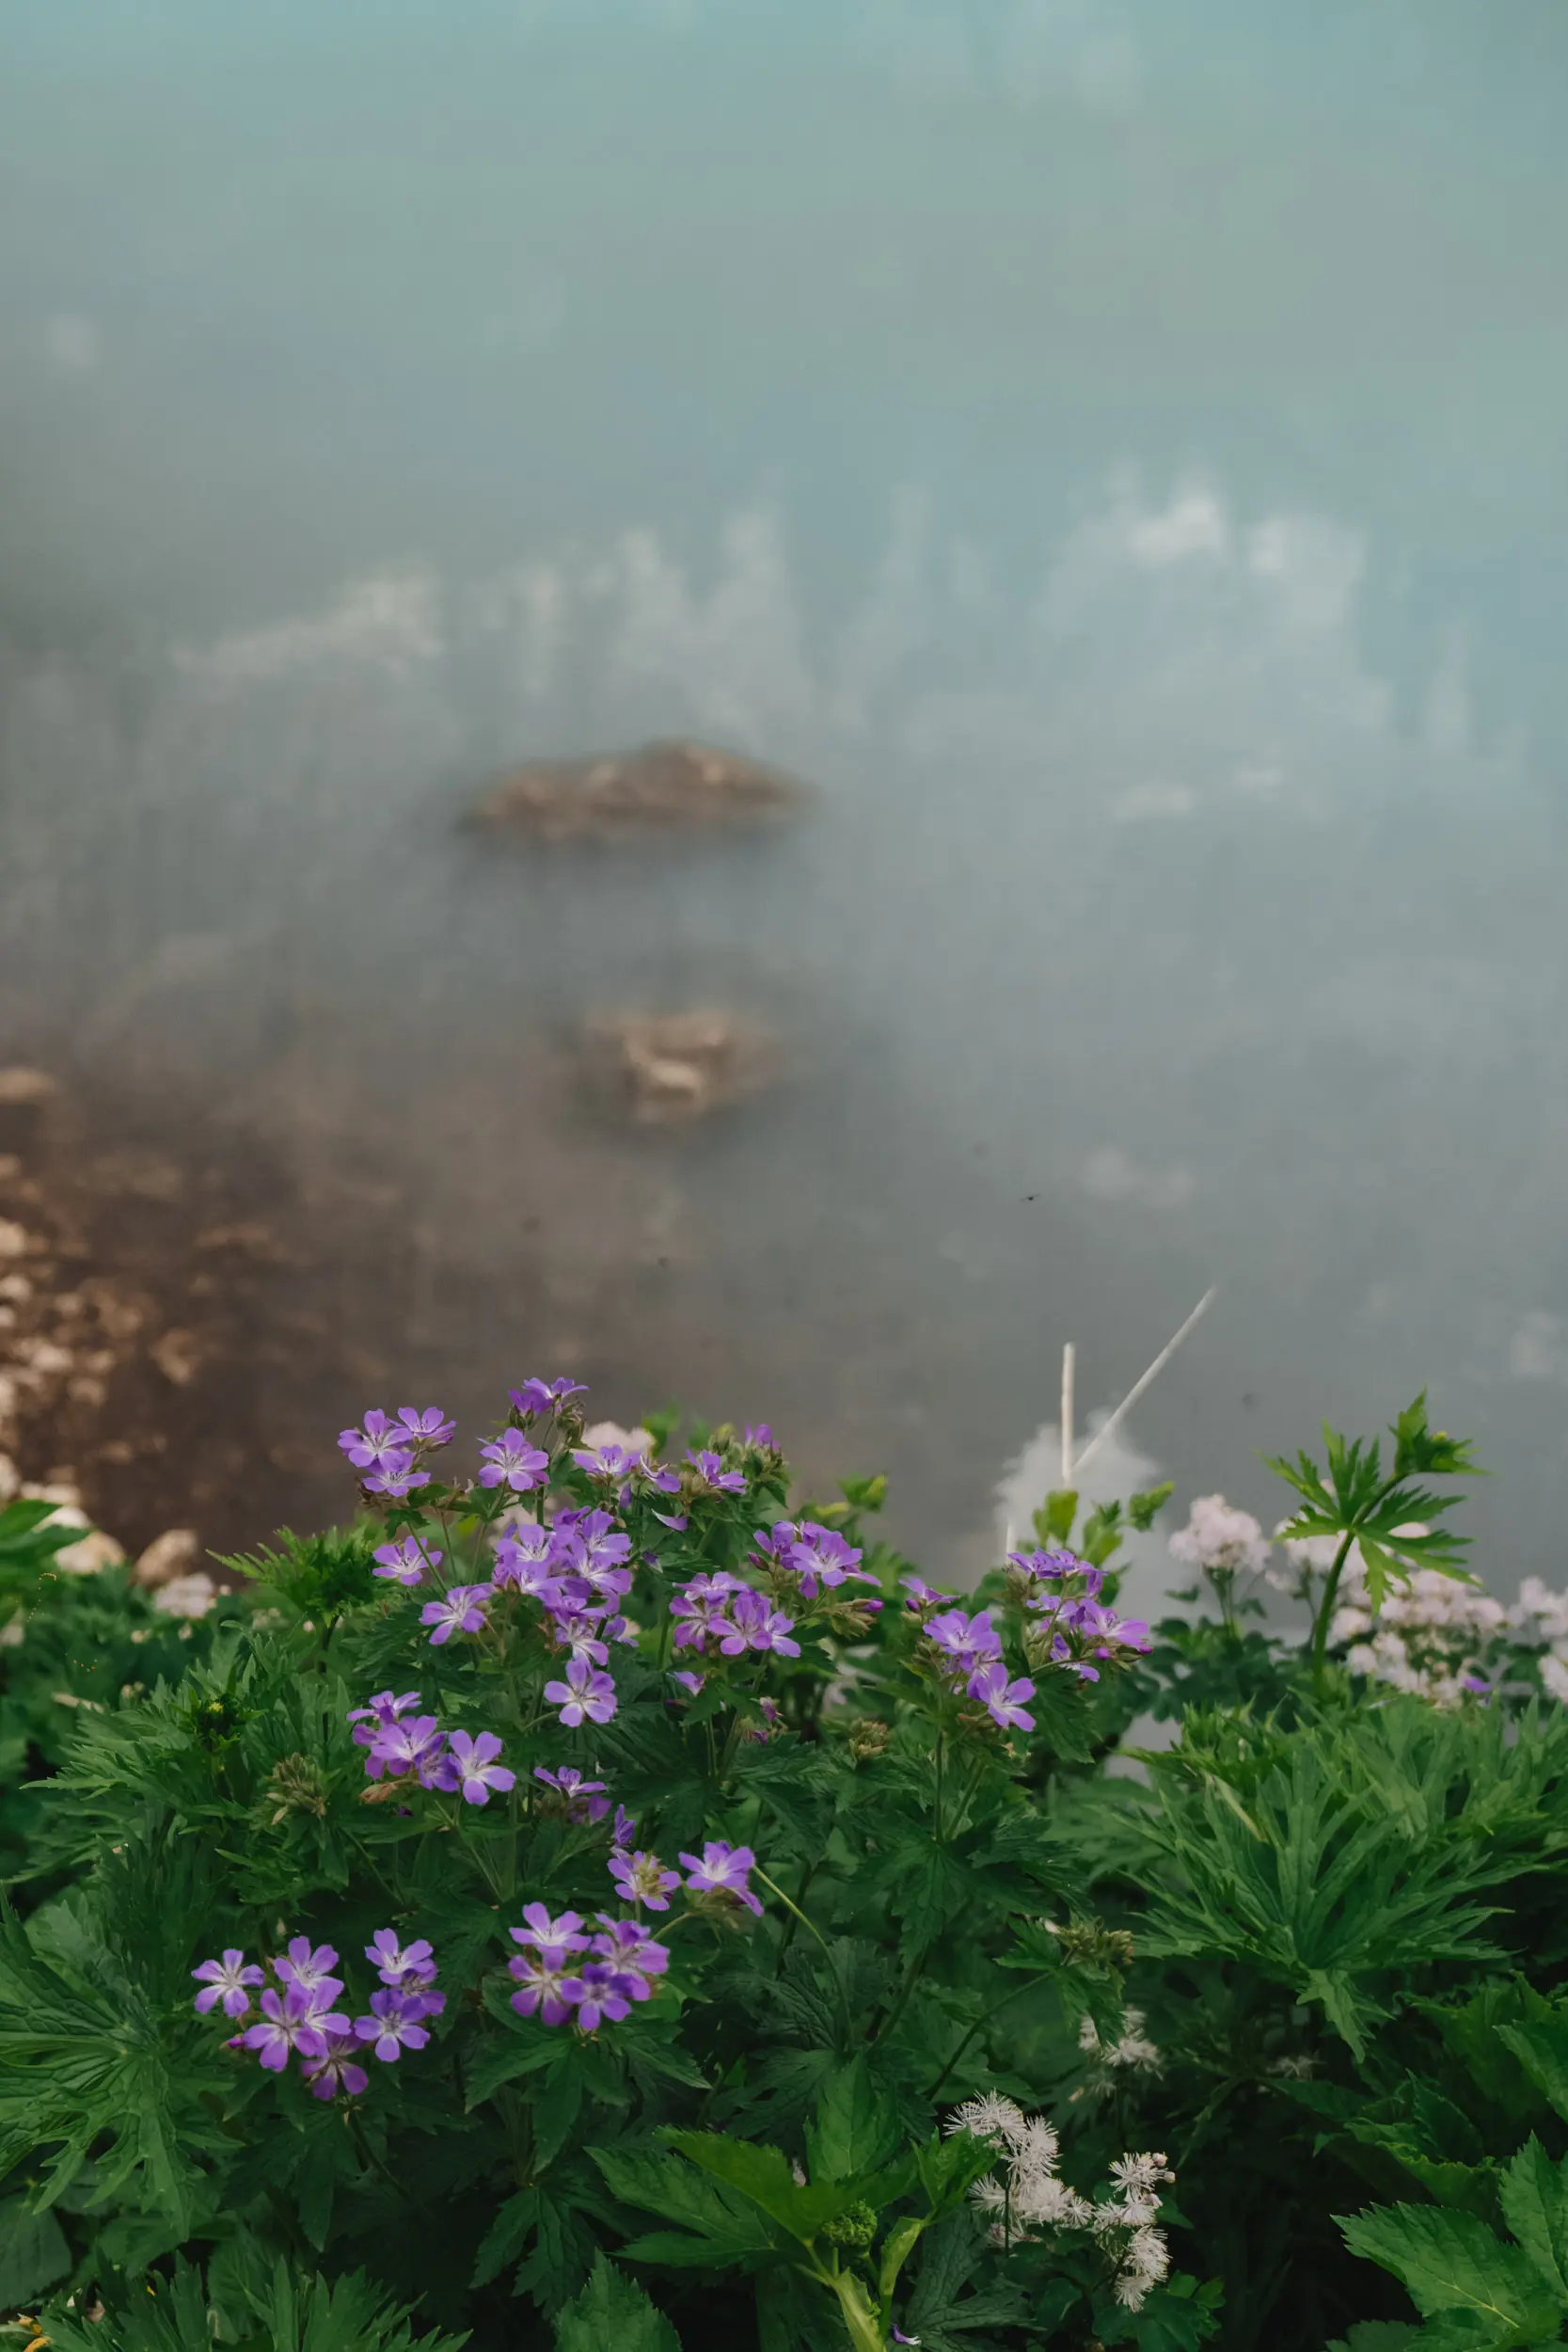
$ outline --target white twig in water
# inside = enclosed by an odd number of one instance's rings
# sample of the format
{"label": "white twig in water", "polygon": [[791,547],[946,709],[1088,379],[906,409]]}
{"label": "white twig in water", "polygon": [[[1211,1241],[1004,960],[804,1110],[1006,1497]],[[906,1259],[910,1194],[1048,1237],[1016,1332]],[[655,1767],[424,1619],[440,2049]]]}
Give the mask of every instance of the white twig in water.
{"label": "white twig in water", "polygon": [[1061,1484],[1064,1490],[1070,1489],[1073,1470],[1073,1433],[1075,1370],[1075,1345],[1070,1341],[1065,1344],[1063,1354],[1061,1399]]}
{"label": "white twig in water", "polygon": [[1064,1365],[1064,1485],[1069,1485],[1099,1447],[1118,1427],[1128,1412],[1167,1363],[1217,1295],[1217,1286],[1212,1286],[1176,1333],[1090,1440],[1075,1463],[1071,1462],[1066,1415],[1069,1399],[1069,1374]]}

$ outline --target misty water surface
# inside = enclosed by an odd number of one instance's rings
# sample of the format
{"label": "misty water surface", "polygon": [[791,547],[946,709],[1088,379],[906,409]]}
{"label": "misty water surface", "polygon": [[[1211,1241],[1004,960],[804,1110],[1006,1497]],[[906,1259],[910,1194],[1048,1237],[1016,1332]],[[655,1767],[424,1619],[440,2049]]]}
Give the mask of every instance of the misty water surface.
{"label": "misty water surface", "polygon": [[[474,1397],[567,1345],[629,1412],[658,1362],[694,1406],[771,1418],[818,1469],[891,1468],[906,1540],[978,1558],[1001,1467],[1052,1414],[1062,1340],[1078,1340],[1084,1403],[1110,1405],[1212,1280],[1222,1300],[1135,1422],[1138,1446],[1194,1489],[1282,1511],[1254,1454],[1388,1415],[1420,1385],[1497,1473],[1469,1515],[1495,1579],[1558,1571],[1568,1402],[1568,1031],[1562,906],[1568,554],[1568,21],[1558,5],[1238,6],[1220,0],[101,0],[89,10],[4,1],[0,31],[0,1053],[206,1089],[309,1166],[355,1147],[405,1191],[433,1269],[409,1338],[465,1300]],[[507,764],[675,730],[756,752],[820,787],[818,813],[787,837],[644,860],[502,859],[455,830],[465,803]],[[719,1001],[779,1024],[793,1065],[776,1096],[683,1141],[600,1134],[549,1077],[571,1025],[594,1006]],[[508,1283],[541,1248],[562,1253],[549,1315],[520,1314]]]}

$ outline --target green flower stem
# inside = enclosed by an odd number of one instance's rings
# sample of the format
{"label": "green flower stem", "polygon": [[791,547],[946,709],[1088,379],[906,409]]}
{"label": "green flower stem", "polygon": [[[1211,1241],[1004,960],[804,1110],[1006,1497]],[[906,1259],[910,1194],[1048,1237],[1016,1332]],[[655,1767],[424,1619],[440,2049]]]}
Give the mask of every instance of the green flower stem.
{"label": "green flower stem", "polygon": [[976,2036],[1001,2010],[1025,1991],[1045,1981],[1053,1971],[1047,1970],[1024,1979],[977,2018],[954,2049],[927,2095],[934,2100],[964,2052]]}
{"label": "green flower stem", "polygon": [[832,1963],[832,1957],[828,1945],[818,1930],[806,1914],[757,1866],[753,1865],[752,1874],[778,1899],[800,1924],[803,1925],[816,1941]]}
{"label": "green flower stem", "polygon": [[1314,1626],[1312,1648],[1312,1683],[1314,1699],[1321,1703],[1326,1692],[1326,1652],[1329,1626],[1343,1569],[1356,1533],[1352,1529],[1345,1534],[1329,1573]]}
{"label": "green flower stem", "polygon": [[752,1874],[779,1899],[800,1923],[805,1927],[820,1947],[828,1963],[837,1994],[847,2050],[849,2046],[853,2032],[845,1989],[829,1947],[819,1931],[805,1913],[754,1863]]}

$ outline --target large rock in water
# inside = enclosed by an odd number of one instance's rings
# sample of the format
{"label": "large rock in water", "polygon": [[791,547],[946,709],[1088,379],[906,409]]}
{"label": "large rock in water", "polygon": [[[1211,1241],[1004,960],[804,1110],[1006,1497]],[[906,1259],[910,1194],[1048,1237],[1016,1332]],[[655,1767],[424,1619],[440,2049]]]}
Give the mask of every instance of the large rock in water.
{"label": "large rock in water", "polygon": [[660,834],[679,835],[777,822],[800,811],[811,797],[806,787],[743,756],[696,742],[671,740],[652,743],[627,754],[530,765],[515,771],[476,804],[469,821],[487,831],[546,840],[642,840]]}

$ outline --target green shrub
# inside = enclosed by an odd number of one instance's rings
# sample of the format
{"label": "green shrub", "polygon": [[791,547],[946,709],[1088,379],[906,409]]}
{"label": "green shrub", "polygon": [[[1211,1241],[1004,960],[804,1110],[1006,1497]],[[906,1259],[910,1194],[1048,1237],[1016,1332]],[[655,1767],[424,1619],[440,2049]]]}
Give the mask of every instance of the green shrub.
{"label": "green shrub", "polygon": [[[1557,2029],[1568,1723],[1528,1677],[1446,1677],[1442,1705],[1352,1672],[1336,1619],[1353,1556],[1400,1595],[1457,1555],[1409,1532],[1465,1457],[1414,1408],[1398,1422],[1391,1481],[1370,1448],[1330,1444],[1328,1480],[1298,1463],[1297,1547],[1328,1541],[1306,1648],[1267,1630],[1234,1542],[1185,1546],[1220,1610],[1148,1629],[1115,1613],[1120,1512],[1049,1497],[1023,1549],[963,1601],[933,1591],[874,1532],[879,1480],[802,1505],[768,1431],[696,1431],[683,1458],[589,1447],[569,1385],[528,1383],[472,1480],[439,1476],[440,1415],[373,1416],[343,1440],[363,1480],[357,1526],[257,1554],[248,1596],[172,1634],[159,1678],[127,1672],[34,1747],[0,1951],[0,2292],[64,2344],[397,2345],[452,2330],[479,2346],[858,2347],[1312,2346],[1378,2326],[1450,2325],[1390,2253],[1401,2221],[1336,2222],[1368,2194],[1463,2209],[1510,2263],[1535,2257],[1503,2203],[1504,2163],[1559,2164],[1561,2117],[1519,2050]],[[150,1606],[117,1579],[61,1581],[56,1605],[102,1610],[107,1656],[141,1655]],[[1135,1720],[1179,1714],[1177,1743],[1108,1774]],[[37,1597],[10,1673],[42,1635]],[[1128,1508],[1147,1527],[1164,1492]]]}

